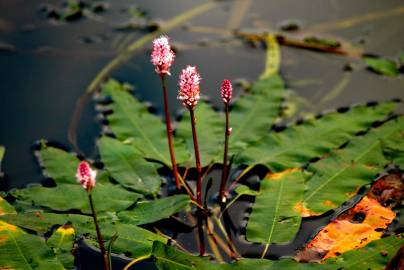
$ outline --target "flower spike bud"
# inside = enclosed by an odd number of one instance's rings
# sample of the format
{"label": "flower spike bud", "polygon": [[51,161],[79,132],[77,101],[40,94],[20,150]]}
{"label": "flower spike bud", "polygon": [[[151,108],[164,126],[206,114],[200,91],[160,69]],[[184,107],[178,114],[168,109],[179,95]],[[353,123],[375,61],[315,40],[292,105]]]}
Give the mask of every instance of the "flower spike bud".
{"label": "flower spike bud", "polygon": [[179,88],[178,99],[182,101],[183,105],[189,109],[193,109],[198,102],[200,98],[200,89],[199,85],[201,78],[195,66],[188,66],[184,69],[183,69],[178,82]]}
{"label": "flower spike bud", "polygon": [[224,80],[223,81],[221,87],[221,96],[223,101],[227,104],[231,101],[232,97],[232,85],[230,81],[226,79]]}
{"label": "flower spike bud", "polygon": [[170,72],[170,68],[172,64],[174,61],[175,55],[170,46],[168,37],[163,35],[153,41],[153,50],[151,54],[151,61],[155,68],[156,73],[157,73],[162,76],[166,74],[171,75]]}
{"label": "flower spike bud", "polygon": [[82,161],[78,166],[76,176],[77,180],[87,192],[89,192],[95,187],[96,181],[96,176],[97,172],[96,170],[92,170],[90,166],[86,161]]}

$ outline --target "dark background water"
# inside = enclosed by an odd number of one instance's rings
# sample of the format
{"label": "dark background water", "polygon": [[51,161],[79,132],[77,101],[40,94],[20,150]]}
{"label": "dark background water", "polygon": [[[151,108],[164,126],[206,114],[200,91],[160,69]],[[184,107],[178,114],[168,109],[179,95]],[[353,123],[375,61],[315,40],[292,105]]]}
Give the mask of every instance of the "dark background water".
{"label": "dark background water", "polygon": [[[7,148],[3,166],[6,176],[3,189],[22,186],[42,179],[32,155],[30,147],[35,140],[42,138],[57,141],[69,147],[67,133],[76,100],[81,96],[96,73],[127,45],[148,32],[141,30],[118,31],[116,27],[130,19],[127,9],[134,6],[146,13],[148,18],[165,21],[182,12],[205,1],[192,0],[148,1],[108,1],[110,8],[92,18],[85,17],[76,21],[67,23],[55,23],[45,17],[39,10],[45,3],[61,6],[62,1],[28,0],[0,0],[0,101],[0,144]],[[180,104],[176,99],[176,82],[179,70],[187,64],[197,65],[203,78],[202,90],[220,109],[221,103],[218,97],[219,82],[224,78],[235,79],[242,78],[252,82],[263,70],[265,51],[261,48],[252,48],[232,36],[225,36],[207,31],[203,33],[191,31],[194,26],[201,26],[213,29],[237,29],[257,31],[258,27],[275,30],[286,20],[296,20],[304,30],[315,29],[325,25],[325,33],[343,38],[367,52],[395,59],[404,47],[404,2],[396,0],[362,0],[352,1],[320,0],[291,1],[239,0],[241,1],[220,1],[215,8],[185,23],[189,28],[179,27],[168,33],[179,49],[172,75],[169,81],[169,97],[172,111],[178,110]],[[382,101],[394,98],[404,98],[404,77],[388,78],[367,71],[361,62],[352,58],[287,47],[282,47],[282,63],[281,72],[294,96],[303,96],[310,103],[301,107],[300,111],[315,112],[359,102],[374,100]],[[151,102],[161,114],[161,93],[158,80],[149,61],[147,46],[133,56],[130,61],[113,72],[112,77],[135,84],[137,98]],[[79,147],[89,156],[95,156],[94,141],[100,130],[92,104],[88,104],[83,113],[78,131]],[[360,18],[370,14],[383,14],[372,19],[355,21],[353,25],[340,28],[328,28],[325,24],[348,18]],[[326,96],[347,76],[344,90],[336,96]],[[353,63],[358,67],[348,75],[342,70],[346,63]],[[398,14],[382,16],[393,10],[402,10]]]}

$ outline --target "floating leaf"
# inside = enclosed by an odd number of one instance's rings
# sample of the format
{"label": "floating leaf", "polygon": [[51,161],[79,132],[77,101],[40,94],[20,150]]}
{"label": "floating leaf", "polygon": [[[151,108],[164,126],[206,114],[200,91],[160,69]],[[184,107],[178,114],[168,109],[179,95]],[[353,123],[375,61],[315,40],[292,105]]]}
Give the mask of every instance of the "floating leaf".
{"label": "floating leaf", "polygon": [[[206,166],[213,161],[219,161],[220,159],[218,153],[223,150],[217,146],[222,145],[224,138],[224,118],[208,104],[202,101],[198,103],[195,109],[196,126],[201,162],[202,166]],[[185,140],[189,152],[192,153],[192,158],[194,152],[192,132],[190,124],[190,115],[188,111],[185,111],[176,131],[177,136]]]}
{"label": "floating leaf", "polygon": [[274,123],[279,114],[282,98],[284,91],[284,85],[282,80],[278,75],[274,75],[260,80],[253,85],[251,92],[242,96],[231,106],[230,119],[230,125],[232,128],[229,144],[231,154],[236,154],[241,150],[245,149],[249,145],[258,141],[263,138]]}
{"label": "floating leaf", "polygon": [[131,257],[136,258],[151,253],[152,247],[154,241],[158,241],[162,243],[167,243],[167,239],[163,237],[140,227],[128,224],[119,224],[101,223],[101,230],[105,239],[105,240],[109,240],[115,233],[118,237],[113,244],[112,251],[117,254],[124,254]]}
{"label": "floating leaf", "polygon": [[52,248],[57,257],[67,269],[72,269],[74,265],[74,257],[72,253],[73,246],[75,237],[75,229],[68,225],[66,225],[58,228],[46,242],[48,246]]}
{"label": "floating leaf", "polygon": [[150,201],[146,201],[138,202],[135,208],[125,211],[118,213],[119,218],[122,222],[137,225],[145,224],[154,222],[162,219],[167,218],[176,213],[189,208],[190,200],[188,195],[174,195],[168,197],[156,200]]}
{"label": "floating leaf", "polygon": [[[158,160],[171,167],[169,152],[166,135],[166,130],[164,125],[160,118],[154,115],[149,113],[146,105],[140,102],[131,95],[124,86],[114,80],[110,80],[103,85],[102,94],[112,97],[113,103],[106,105],[106,109],[114,111],[112,114],[107,115],[108,124],[118,139],[122,141],[130,139],[135,147],[147,158]],[[175,144],[174,146],[178,164],[189,159],[189,155],[185,148],[184,144],[178,140],[174,140]]]}
{"label": "floating leaf", "polygon": [[[33,205],[47,207],[54,210],[65,211],[75,209],[82,211],[84,213],[91,213],[86,191],[78,184],[62,184],[55,187],[49,188],[41,186],[34,186],[22,189],[11,191],[10,194],[20,200]],[[97,211],[99,212],[106,211],[118,211],[126,209],[137,201],[142,196],[139,194],[125,190],[119,186],[109,183],[97,183],[93,191],[93,196]]]}
{"label": "floating leaf", "polygon": [[6,200],[1,197],[0,198],[0,216],[11,214],[16,214],[15,208],[11,206]]}
{"label": "floating leaf", "polygon": [[[315,173],[306,183],[307,187],[304,197],[304,204],[309,210],[320,213],[320,214],[337,206],[348,200],[357,189],[373,180],[376,174],[383,170],[384,166],[390,162],[383,154],[382,149],[384,144],[395,138],[395,148],[401,147],[401,151],[404,151],[404,144],[398,140],[402,136],[402,128],[404,125],[404,117],[399,119],[390,121],[380,127],[370,130],[366,135],[356,137],[344,148],[330,153],[330,155],[315,163],[310,165],[308,170]],[[398,151],[393,152],[398,154]]]}
{"label": "floating leaf", "polygon": [[300,169],[292,169],[279,173],[269,174],[260,182],[260,194],[256,197],[247,226],[247,239],[252,242],[258,242],[266,245],[265,252],[271,243],[276,243],[285,242],[293,239],[300,226],[301,220],[300,214],[294,209],[296,204],[302,200],[304,187],[304,177]]}
{"label": "floating leaf", "polygon": [[77,167],[80,161],[74,154],[65,151],[55,147],[47,146],[44,142],[38,152],[39,161],[44,169],[44,174],[53,179],[57,184],[67,183],[72,184],[77,182],[76,178],[75,178]]}
{"label": "floating leaf", "polygon": [[53,270],[64,269],[63,265],[56,259],[51,249],[47,247],[43,239],[37,236],[28,234],[15,226],[2,221],[0,221],[0,269],[45,269]]}
{"label": "floating leaf", "polygon": [[380,74],[393,77],[398,76],[400,72],[395,62],[386,59],[370,57],[364,57],[364,60],[368,67],[373,71]]}
{"label": "floating leaf", "polygon": [[259,270],[287,270],[291,269],[298,270],[309,270],[313,269],[320,270],[343,270],[360,269],[375,270],[382,269],[392,257],[396,251],[404,242],[404,240],[393,236],[375,241],[360,249],[351,251],[344,254],[340,257],[336,259],[329,259],[324,264],[312,263],[299,263],[290,259],[282,259],[277,261],[253,259],[242,259],[234,263],[226,264],[217,264],[210,261],[208,259],[189,255],[181,252],[172,247],[170,247],[158,242],[154,243],[152,254],[156,261],[156,264],[159,270],[176,270],[180,269],[210,270],[248,270],[252,269]]}
{"label": "floating leaf", "polygon": [[129,188],[138,192],[143,193],[155,194],[158,192],[161,182],[160,176],[158,174],[154,164],[146,161],[132,145],[127,145],[115,139],[104,136],[98,141],[98,145],[101,157],[106,169],[115,180],[125,187]]}
{"label": "floating leaf", "polygon": [[395,107],[395,103],[385,103],[374,107],[364,106],[353,107],[347,113],[330,113],[325,115],[319,119],[312,119],[307,121],[300,125],[295,125],[288,128],[281,132],[273,132],[263,138],[260,142],[253,145],[241,153],[241,157],[237,163],[249,164],[251,169],[255,164],[264,164],[275,172],[279,172],[289,168],[299,167],[313,158],[319,157],[346,142],[357,132],[367,129],[374,121],[381,120],[387,116]]}

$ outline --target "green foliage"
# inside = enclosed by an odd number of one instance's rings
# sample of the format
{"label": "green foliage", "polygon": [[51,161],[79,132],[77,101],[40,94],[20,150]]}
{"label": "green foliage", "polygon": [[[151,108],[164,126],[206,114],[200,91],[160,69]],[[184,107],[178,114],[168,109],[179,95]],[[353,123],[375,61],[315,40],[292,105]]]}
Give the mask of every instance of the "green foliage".
{"label": "green foliage", "polygon": [[0,220],[0,267],[3,269],[19,269],[23,270],[38,269],[60,270],[64,269],[63,265],[56,259],[51,249],[47,247],[43,239],[38,236],[28,234],[15,226]]}
{"label": "green foliage", "polygon": [[[199,102],[195,109],[196,126],[201,162],[202,166],[206,166],[212,162],[218,162],[220,159],[219,153],[221,152],[221,147],[217,147],[223,144],[224,138],[224,118],[209,105],[205,102]],[[192,153],[192,158],[194,152],[192,132],[190,128],[190,115],[188,111],[185,111],[178,127],[176,134],[185,141],[189,152]],[[191,162],[191,167],[195,162]]]}
{"label": "green foliage", "polygon": [[250,145],[257,142],[265,136],[279,115],[280,106],[284,89],[283,81],[278,75],[274,75],[267,78],[262,79],[255,83],[252,88],[251,91],[240,98],[232,105],[231,110],[230,126],[232,127],[232,133],[230,137],[230,154],[236,154],[245,149]]}
{"label": "green foliage", "polygon": [[364,57],[364,60],[368,67],[373,71],[380,74],[393,77],[398,76],[400,73],[396,63],[390,60],[380,58],[368,57]]}
{"label": "green foliage", "polygon": [[190,200],[188,195],[175,195],[152,201],[137,202],[136,207],[130,210],[119,212],[118,215],[119,219],[123,222],[138,225],[150,223],[169,217],[174,214],[184,210],[188,209],[190,205]]}
{"label": "green foliage", "polygon": [[300,203],[303,197],[304,183],[304,177],[301,170],[297,169],[293,169],[277,174],[269,175],[261,181],[260,189],[260,193],[256,198],[251,216],[247,225],[247,240],[253,242],[257,242],[265,244],[267,248],[272,243],[279,243],[286,242],[293,239],[300,226],[301,218],[300,214],[296,209],[296,204]]}
{"label": "green foliage", "polygon": [[[395,251],[404,243],[404,240],[393,236],[375,241],[360,249],[347,252],[336,259],[328,259],[325,264],[311,263],[299,263],[290,259],[283,259],[276,261],[253,259],[242,259],[234,263],[228,264],[218,264],[211,262],[206,258],[196,257],[180,252],[174,248],[170,247],[158,242],[154,243],[152,256],[156,259],[156,263],[159,270],[195,269],[200,270],[247,270],[251,269],[260,270],[280,270],[287,269],[304,270],[308,269],[329,270],[349,270],[353,269],[364,270],[373,270],[382,269],[386,264],[394,255]],[[387,252],[386,256],[381,255],[382,252]]]}
{"label": "green foliage", "polygon": [[58,259],[59,259],[66,269],[73,269],[74,265],[74,257],[72,253],[75,237],[75,232],[73,228],[68,225],[62,226],[57,229],[46,242],[47,245],[52,248],[54,252]]}
{"label": "green foliage", "polygon": [[[349,195],[360,187],[371,182],[378,173],[382,171],[385,165],[394,160],[394,157],[385,156],[382,150],[384,145],[394,143],[395,147],[404,150],[404,147],[402,138],[403,134],[404,118],[390,121],[378,128],[370,130],[365,136],[354,137],[345,148],[336,150],[322,160],[311,165],[308,170],[313,172],[313,176],[307,181],[306,191],[304,197],[304,203],[306,207],[314,212],[321,213],[325,212],[341,204],[349,199]],[[393,151],[394,155],[398,155],[399,151]]]}
{"label": "green foliage", "polygon": [[47,146],[45,142],[42,142],[40,150],[37,153],[37,155],[39,162],[43,168],[43,174],[51,178],[58,184],[76,184],[77,182],[76,178],[75,178],[77,167],[80,161],[78,159],[75,155],[54,147]]}
{"label": "green foliage", "polygon": [[125,144],[115,139],[104,136],[98,141],[98,145],[101,157],[105,165],[105,167],[112,177],[123,186],[138,192],[148,194],[156,194],[160,188],[161,180],[157,172],[155,165],[146,161],[132,145]]}
{"label": "green foliage", "polygon": [[[112,97],[113,103],[105,106],[105,110],[112,110],[113,114],[107,115],[109,126],[118,139],[122,141],[130,140],[144,157],[161,161],[166,165],[171,167],[165,127],[160,118],[148,112],[148,107],[133,97],[125,87],[114,80],[110,80],[103,85],[102,95]],[[182,163],[190,158],[181,140],[174,140],[177,162]]]}
{"label": "green foliage", "polygon": [[[46,207],[54,210],[63,211],[72,210],[74,209],[82,211],[84,213],[91,213],[86,191],[78,184],[62,184],[51,188],[40,186],[33,186],[23,189],[11,191],[10,194],[21,201],[38,206]],[[117,185],[109,183],[97,183],[97,184],[93,191],[93,197],[97,211],[101,212],[106,211],[118,211],[123,210],[134,204],[142,195],[128,191]]]}
{"label": "green foliage", "polygon": [[254,144],[245,151],[241,153],[238,163],[248,164],[252,166],[256,164],[263,164],[273,171],[278,172],[291,168],[299,167],[313,158],[321,156],[346,142],[356,133],[368,129],[373,122],[379,120],[383,120],[395,107],[395,103],[386,103],[375,107],[359,106],[351,108],[347,113],[340,113],[336,112],[327,114],[319,119],[310,119],[299,125],[293,125],[280,132],[271,132],[258,143]]}

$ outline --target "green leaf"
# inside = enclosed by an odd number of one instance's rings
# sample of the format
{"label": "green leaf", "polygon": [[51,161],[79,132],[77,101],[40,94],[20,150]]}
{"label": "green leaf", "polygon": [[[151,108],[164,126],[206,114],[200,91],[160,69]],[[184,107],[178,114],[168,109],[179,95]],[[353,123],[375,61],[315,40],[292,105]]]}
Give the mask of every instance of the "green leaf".
{"label": "green leaf", "polygon": [[[274,75],[267,78],[260,80],[253,85],[251,92],[242,96],[232,105],[230,113],[230,125],[232,128],[229,144],[231,154],[237,154],[237,152],[244,149],[249,145],[258,141],[264,137],[279,115],[280,108],[284,91],[284,87],[282,79],[278,75]],[[224,126],[222,129],[222,138],[224,131]],[[222,149],[220,149],[220,154],[222,154]]]}
{"label": "green leaf", "polygon": [[[154,242],[152,254],[156,261],[156,264],[159,270],[214,270],[248,270],[252,269],[257,270],[309,270],[313,269],[318,270],[378,270],[383,268],[399,248],[404,242],[404,240],[394,236],[390,236],[373,242],[361,249],[348,252],[335,259],[329,259],[324,264],[314,263],[299,263],[290,259],[283,259],[275,261],[260,259],[242,259],[236,262],[228,264],[218,264],[210,261],[206,258],[202,258],[181,252],[172,247],[170,247],[158,242]],[[387,253],[387,257],[381,254],[382,251]]]}
{"label": "green leaf", "polygon": [[152,201],[146,201],[138,202],[135,208],[131,210],[123,211],[118,213],[118,217],[122,222],[137,225],[145,224],[154,222],[170,216],[183,210],[188,209],[190,204],[190,200],[188,195],[175,195],[164,198]]}
{"label": "green leaf", "polygon": [[12,214],[16,214],[14,207],[13,207],[4,199],[0,196],[0,217],[4,215]]}
{"label": "green leaf", "polygon": [[128,224],[121,224],[101,223],[101,230],[106,240],[108,240],[116,233],[118,237],[115,241],[112,248],[112,252],[117,254],[121,254],[125,253],[125,255],[130,257],[135,258],[151,253],[153,244],[154,241],[158,241],[163,243],[167,243],[167,239],[161,236],[151,232],[147,230],[134,225]]}
{"label": "green leaf", "polygon": [[[397,147],[401,144],[401,157],[404,158],[404,146],[402,142],[404,128],[404,118],[390,121],[380,127],[370,130],[366,135],[355,137],[345,148],[331,152],[329,156],[311,165],[308,169],[315,174],[306,182],[307,188],[304,197],[304,203],[307,208],[312,211],[320,214],[338,206],[350,198],[350,194],[354,193],[360,187],[371,182],[374,178],[390,161],[382,153],[383,142],[388,142],[392,139],[397,138],[398,140],[394,142]],[[395,150],[394,152],[397,156],[399,152]]]}
{"label": "green leaf", "polygon": [[161,183],[161,179],[156,170],[155,164],[146,161],[132,145],[127,145],[115,139],[104,136],[97,142],[102,160],[105,165],[106,169],[115,180],[125,187],[145,194],[156,194],[158,191]]}
{"label": "green leaf", "polygon": [[[232,130],[229,143],[229,151],[230,155],[234,155],[243,150],[249,145],[259,140],[266,135],[279,113],[282,97],[284,85],[282,80],[278,75],[274,75],[260,80],[253,86],[251,92],[242,96],[231,106],[230,115],[230,126]],[[212,162],[222,162],[223,149],[220,147],[224,141],[224,134],[225,122],[223,113],[216,112],[210,105],[205,102],[200,102],[196,107],[195,115],[196,119],[197,133],[202,166],[205,166]],[[188,150],[192,154],[194,150],[189,114],[186,110],[181,120],[176,134],[187,142]]]}
{"label": "green leaf", "polygon": [[[76,214],[62,214],[48,213],[41,210],[37,210],[35,211],[31,210],[31,212],[18,213],[18,215],[12,214],[1,216],[0,215],[0,219],[7,222],[28,230],[34,231],[42,235],[46,233],[55,225],[62,226],[66,224],[71,224],[74,228],[78,234],[84,234],[94,230],[94,227],[92,217]],[[98,215],[99,221],[103,221],[106,217]],[[109,218],[106,220],[111,221],[111,219]]]}
{"label": "green leaf", "polygon": [[[132,140],[133,144],[146,158],[158,160],[171,167],[171,163],[169,153],[166,130],[165,126],[160,118],[148,112],[147,106],[136,99],[131,95],[123,85],[114,80],[110,80],[103,85],[102,94],[112,97],[113,103],[105,106],[105,108],[114,112],[107,116],[109,126],[118,139],[122,141],[127,140]],[[182,163],[189,159],[189,155],[182,141],[178,140],[174,140],[174,145],[177,162]]]}
{"label": "green leaf", "polygon": [[43,239],[37,236],[28,234],[15,226],[2,221],[0,221],[0,269],[17,269],[22,270],[41,269],[45,270],[47,269],[51,270],[64,269],[63,265],[58,261],[49,247],[47,247]]}
{"label": "green leaf", "polygon": [[399,71],[397,66],[396,63],[390,60],[379,58],[369,57],[365,57],[363,58],[368,67],[373,71],[380,74],[393,77],[398,76],[400,72]]}
{"label": "green leaf", "polygon": [[[87,192],[78,184],[62,184],[55,187],[49,188],[41,186],[33,186],[23,189],[11,191],[10,194],[21,201],[38,206],[46,207],[54,210],[65,211],[75,209],[82,211],[84,213],[91,213],[88,200]],[[93,191],[93,197],[95,204],[96,212],[111,211],[118,211],[126,209],[137,201],[142,196],[139,194],[125,190],[119,186],[109,183],[97,183]]]}
{"label": "green leaf", "polygon": [[265,244],[267,249],[271,243],[280,243],[292,240],[300,227],[301,219],[299,212],[295,209],[296,205],[303,199],[304,183],[304,177],[300,169],[291,169],[280,173],[267,175],[260,183],[260,194],[256,197],[247,226],[247,230],[246,234],[247,238],[250,242],[257,242]]}
{"label": "green leaf", "polygon": [[73,228],[69,225],[65,225],[58,228],[46,242],[48,246],[52,248],[58,259],[61,261],[65,268],[70,269],[74,268],[74,257],[72,253],[73,246],[75,237],[75,232]]}
{"label": "green leaf", "polygon": [[80,160],[73,154],[57,148],[48,146],[44,143],[43,143],[40,150],[37,152],[40,163],[44,170],[43,173],[47,176],[51,178],[58,184],[66,183],[71,184],[78,183],[75,177],[78,164],[79,164]]}
{"label": "green leaf", "polygon": [[0,163],[1,163],[3,158],[4,158],[5,151],[5,147],[0,145]]}
{"label": "green leaf", "polygon": [[321,118],[308,120],[300,125],[294,125],[281,132],[272,132],[263,138],[260,142],[256,143],[241,153],[241,157],[236,161],[240,164],[249,164],[249,169],[257,164],[261,164],[265,165],[275,172],[279,172],[289,168],[293,168],[300,167],[314,157],[319,157],[346,142],[356,133],[360,131],[365,130],[375,121],[384,119],[395,107],[395,103],[385,103],[374,107],[362,106],[353,107],[347,113],[330,113],[325,115]]}
{"label": "green leaf", "polygon": [[[208,103],[202,101],[198,103],[195,109],[196,126],[201,162],[203,167],[208,165],[213,161],[219,161],[221,157],[217,156],[219,152],[223,151],[221,146],[224,141],[224,117],[213,109]],[[183,117],[179,123],[176,135],[185,140],[189,152],[192,153],[192,160],[194,160],[194,152],[193,139],[191,125],[190,114],[188,111],[184,111]]]}

